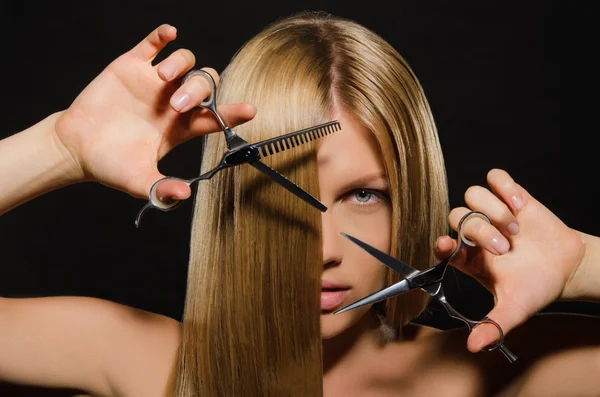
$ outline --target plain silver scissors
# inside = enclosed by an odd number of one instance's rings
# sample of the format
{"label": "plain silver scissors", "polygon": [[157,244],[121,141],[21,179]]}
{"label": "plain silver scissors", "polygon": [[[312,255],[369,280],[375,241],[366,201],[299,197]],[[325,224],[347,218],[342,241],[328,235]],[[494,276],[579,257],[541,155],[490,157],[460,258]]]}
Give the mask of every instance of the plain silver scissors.
{"label": "plain silver scissors", "polygon": [[150,190],[148,203],[140,210],[134,224],[139,227],[142,216],[147,209],[153,208],[163,211],[172,211],[182,203],[179,199],[165,204],[156,194],[157,187],[165,181],[174,180],[182,181],[189,186],[197,181],[209,179],[221,170],[233,166],[247,163],[269,177],[269,178],[317,209],[324,212],[327,208],[324,204],[289,180],[278,172],[260,161],[260,158],[289,149],[340,130],[341,126],[338,121],[333,121],[283,135],[256,143],[251,144],[240,137],[224,123],[216,108],[216,83],[210,74],[203,70],[193,70],[185,76],[183,82],[195,75],[201,75],[207,79],[211,87],[211,95],[198,106],[209,110],[214,115],[221,127],[225,137],[228,150],[223,156],[219,164],[211,170],[193,179],[183,179],[175,177],[165,177],[154,183]]}
{"label": "plain silver scissors", "polygon": [[474,242],[465,237],[463,228],[464,222],[472,217],[479,217],[491,223],[490,219],[484,214],[477,211],[466,213],[460,221],[458,227],[459,244],[455,251],[446,259],[431,268],[420,271],[402,261],[391,256],[352,236],[342,233],[347,238],[362,248],[389,268],[405,278],[399,282],[374,293],[351,304],[333,313],[338,314],[364,305],[376,303],[394,296],[402,294],[417,288],[421,289],[440,302],[451,317],[463,321],[470,331],[475,327],[483,323],[490,323],[498,329],[500,336],[497,341],[482,350],[489,351],[500,350],[511,363],[517,360],[517,356],[512,353],[503,343],[504,339],[504,334],[500,325],[490,318],[486,317],[479,321],[471,320],[455,310],[447,301],[443,289],[442,282],[449,262],[466,246],[476,246]]}

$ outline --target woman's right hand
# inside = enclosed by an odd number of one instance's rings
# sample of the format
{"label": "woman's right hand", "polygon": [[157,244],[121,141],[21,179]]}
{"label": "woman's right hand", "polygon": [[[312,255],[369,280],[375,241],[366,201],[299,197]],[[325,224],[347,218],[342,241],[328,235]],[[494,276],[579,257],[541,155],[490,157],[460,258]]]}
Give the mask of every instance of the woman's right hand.
{"label": "woman's right hand", "polygon": [[[194,66],[195,58],[189,50],[179,49],[155,66],[151,62],[163,48],[176,37],[176,28],[166,24],[160,26],[132,49],[115,60],[81,92],[69,108],[62,113],[55,123],[54,136],[61,151],[72,166],[73,181],[95,181],[126,192],[135,197],[147,198],[152,185],[164,176],[157,169],[158,161],[176,146],[196,136],[221,130],[213,114],[195,107],[211,93],[208,83],[205,78],[192,78],[180,86],[180,78]],[[253,105],[243,103],[219,106],[219,112],[230,127],[251,120],[257,112]],[[184,199],[191,195],[190,188],[183,182],[172,182],[162,188],[161,196],[165,198]],[[218,83],[218,74],[213,69],[207,69],[213,76]]]}

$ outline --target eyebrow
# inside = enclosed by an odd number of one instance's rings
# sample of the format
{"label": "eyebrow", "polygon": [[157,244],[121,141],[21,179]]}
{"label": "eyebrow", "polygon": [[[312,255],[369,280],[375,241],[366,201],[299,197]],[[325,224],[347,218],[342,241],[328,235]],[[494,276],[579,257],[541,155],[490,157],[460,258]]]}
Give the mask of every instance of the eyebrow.
{"label": "eyebrow", "polygon": [[[382,189],[388,189],[388,182],[387,173],[379,171],[375,173],[365,175],[343,184],[340,190],[343,192],[345,192],[360,188],[370,187],[374,188],[378,187]],[[383,182],[383,186],[371,186],[375,182]]]}

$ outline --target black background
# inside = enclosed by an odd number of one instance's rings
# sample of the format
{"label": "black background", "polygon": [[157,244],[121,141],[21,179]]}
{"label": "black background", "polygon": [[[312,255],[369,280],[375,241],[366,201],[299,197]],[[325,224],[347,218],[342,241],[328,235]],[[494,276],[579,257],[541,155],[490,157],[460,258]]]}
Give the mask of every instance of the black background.
{"label": "black background", "polygon": [[[195,53],[198,66],[211,66],[221,72],[235,51],[268,23],[300,10],[320,10],[354,19],[387,39],[407,60],[422,83],[436,119],[446,160],[452,206],[463,205],[463,192],[473,184],[485,185],[485,173],[494,166],[505,169],[523,186],[573,228],[599,236],[600,220],[596,197],[597,170],[595,107],[595,28],[590,20],[591,9],[578,9],[574,16],[557,1],[493,2],[467,1],[411,1],[343,3],[331,1],[276,4],[185,1],[4,3],[3,8],[2,92],[3,138],[24,129],[53,112],[66,108],[79,92],[112,60],[132,47],[162,22],[178,27],[178,37],[164,53],[184,46]],[[107,299],[180,319],[184,302],[192,200],[172,213],[149,212],[138,230],[132,221],[145,202],[93,182],[66,187],[30,201],[0,217],[0,296],[84,295]],[[446,281],[449,299],[460,311],[476,319],[491,309],[491,295],[467,277],[459,275]],[[190,177],[198,174],[200,142],[193,140],[171,152],[159,165],[163,174]],[[600,314],[599,305],[588,303],[554,303],[549,309]],[[429,320],[442,327],[455,325],[442,313]]]}

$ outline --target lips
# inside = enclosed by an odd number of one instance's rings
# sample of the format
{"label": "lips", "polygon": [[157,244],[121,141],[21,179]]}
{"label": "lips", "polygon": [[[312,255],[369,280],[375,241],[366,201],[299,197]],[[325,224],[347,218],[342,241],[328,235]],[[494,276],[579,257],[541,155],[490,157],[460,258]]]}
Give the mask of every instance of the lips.
{"label": "lips", "polygon": [[350,289],[349,287],[340,285],[324,280],[322,281],[321,294],[320,296],[321,300],[321,311],[330,311],[336,308],[341,305],[348,293]]}

